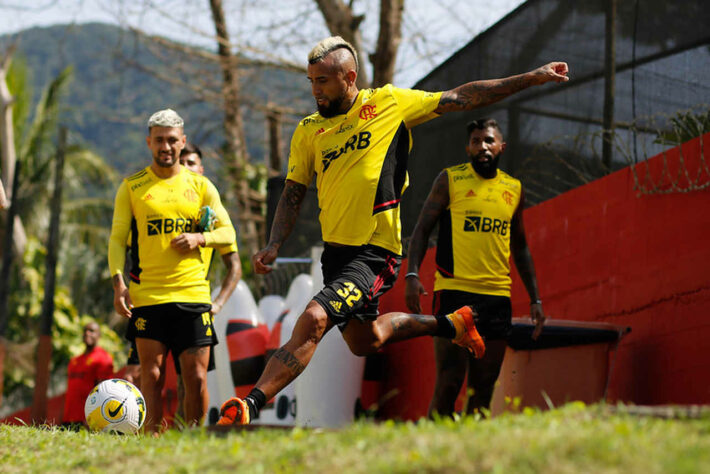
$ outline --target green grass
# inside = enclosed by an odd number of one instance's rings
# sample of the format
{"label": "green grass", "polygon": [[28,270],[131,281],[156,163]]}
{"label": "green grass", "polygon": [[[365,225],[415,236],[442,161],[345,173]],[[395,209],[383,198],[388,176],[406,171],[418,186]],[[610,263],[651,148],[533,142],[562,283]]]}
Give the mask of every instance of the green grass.
{"label": "green grass", "polygon": [[66,432],[54,429],[0,426],[0,472],[88,472],[195,473],[224,472],[275,473],[305,472],[328,473],[493,472],[498,473],[687,473],[710,472],[710,416],[671,420],[615,413],[603,406],[587,406],[573,403],[552,411],[542,412],[526,409],[522,414],[501,416],[491,420],[472,419],[428,421],[416,423],[358,423],[338,431],[301,429],[240,431],[218,434],[200,429],[186,432],[168,431],[159,438]]}

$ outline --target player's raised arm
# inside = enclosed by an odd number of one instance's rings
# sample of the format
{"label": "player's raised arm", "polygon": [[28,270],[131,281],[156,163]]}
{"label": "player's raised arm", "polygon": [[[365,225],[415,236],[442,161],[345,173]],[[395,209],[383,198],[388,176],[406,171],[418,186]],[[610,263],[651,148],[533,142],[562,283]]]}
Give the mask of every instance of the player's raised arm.
{"label": "player's raised arm", "polygon": [[568,73],[568,65],[564,62],[551,62],[530,72],[505,78],[475,81],[467,83],[450,90],[443,92],[438,107],[435,112],[440,114],[455,111],[470,110],[492,104],[529,87],[550,82],[565,82],[569,80]]}
{"label": "player's raised arm", "polygon": [[279,200],[271,230],[269,242],[266,247],[254,255],[252,259],[255,271],[260,274],[264,274],[271,271],[270,264],[274,262],[278,254],[279,249],[291,232],[299,214],[301,206],[307,190],[307,186],[288,179],[287,178],[283,192]]}

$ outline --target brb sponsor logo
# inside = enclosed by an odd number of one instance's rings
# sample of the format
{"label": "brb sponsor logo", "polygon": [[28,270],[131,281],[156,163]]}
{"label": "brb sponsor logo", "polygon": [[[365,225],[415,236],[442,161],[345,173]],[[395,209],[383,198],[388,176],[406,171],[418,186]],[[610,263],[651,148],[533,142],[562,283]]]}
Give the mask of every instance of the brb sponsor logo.
{"label": "brb sponsor logo", "polygon": [[498,219],[494,219],[482,216],[466,216],[464,223],[464,231],[467,232],[496,233],[502,236],[506,236],[509,229],[509,221],[506,221]]}
{"label": "brb sponsor logo", "polygon": [[168,218],[162,219],[147,220],[147,235],[150,236],[164,234],[193,232],[194,226],[193,221],[189,219],[178,218],[174,219]]}
{"label": "brb sponsor logo", "polygon": [[322,159],[323,167],[323,173],[327,170],[332,161],[347,153],[356,149],[360,150],[369,147],[370,143],[371,133],[367,131],[363,131],[353,135],[346,141],[344,145],[333,150],[325,152]]}

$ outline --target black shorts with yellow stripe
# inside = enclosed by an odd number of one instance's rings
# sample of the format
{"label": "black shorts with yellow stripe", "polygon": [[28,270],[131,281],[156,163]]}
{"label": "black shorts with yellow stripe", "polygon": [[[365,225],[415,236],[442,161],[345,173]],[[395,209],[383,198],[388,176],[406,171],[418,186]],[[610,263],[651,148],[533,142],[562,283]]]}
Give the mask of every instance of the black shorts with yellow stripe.
{"label": "black shorts with yellow stripe", "polygon": [[127,329],[126,337],[129,341],[133,341],[137,338],[153,339],[161,342],[173,353],[173,357],[177,359],[184,350],[191,347],[201,347],[214,345],[218,343],[213,324],[213,317],[209,314],[210,304],[184,303],[167,303],[157,305],[145,306],[132,309],[132,316]]}
{"label": "black shorts with yellow stripe", "polygon": [[325,310],[329,317],[342,331],[352,318],[362,321],[377,319],[380,296],[390,289],[395,283],[401,262],[400,256],[380,247],[371,245],[357,246],[336,246],[325,244],[321,260],[325,288],[313,297]]}

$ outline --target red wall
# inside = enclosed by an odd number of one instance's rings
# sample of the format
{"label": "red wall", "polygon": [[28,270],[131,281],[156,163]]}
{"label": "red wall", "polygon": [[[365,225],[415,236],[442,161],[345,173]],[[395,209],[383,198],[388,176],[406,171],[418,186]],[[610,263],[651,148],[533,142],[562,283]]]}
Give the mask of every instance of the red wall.
{"label": "red wall", "polygon": [[[634,191],[634,175],[629,167],[526,210],[524,216],[528,241],[535,263],[544,310],[549,316],[559,319],[608,322],[632,327],[632,332],[623,339],[614,363],[608,399],[644,404],[681,403],[685,404],[710,403],[710,225],[710,189],[641,195]],[[433,389],[434,365],[430,338],[420,338],[387,347],[385,392],[397,389],[407,397],[397,397],[397,404],[385,404],[384,416],[394,414],[402,418],[415,418],[424,415]],[[687,176],[699,183],[710,183],[710,133],[676,148],[636,166],[639,179],[660,184],[661,189],[670,190],[674,180],[680,187],[687,188]],[[403,279],[401,275],[398,284],[382,299],[381,312],[404,310]],[[529,300],[519,277],[514,273],[513,292],[513,316],[527,315]],[[427,255],[421,272],[425,286],[432,288],[433,270],[433,248]],[[431,309],[430,296],[424,300],[424,308]]]}

